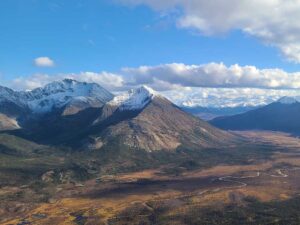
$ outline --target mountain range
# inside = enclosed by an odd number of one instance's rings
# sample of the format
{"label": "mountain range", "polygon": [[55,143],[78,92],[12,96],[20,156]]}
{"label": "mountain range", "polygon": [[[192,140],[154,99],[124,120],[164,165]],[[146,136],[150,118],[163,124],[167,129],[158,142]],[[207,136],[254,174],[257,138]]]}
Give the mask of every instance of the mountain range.
{"label": "mountain range", "polygon": [[246,106],[226,107],[208,107],[194,106],[192,107],[181,107],[183,110],[196,116],[204,120],[208,121],[218,117],[225,116],[229,116],[239,114],[258,108],[258,106]]}
{"label": "mountain range", "polygon": [[160,150],[173,150],[183,146],[198,148],[207,148],[221,146],[231,143],[235,138],[232,134],[221,130],[182,110],[167,99],[145,85],[131,90],[126,93],[116,96],[95,83],[88,83],[67,79],[48,84],[44,87],[25,92],[17,92],[5,87],[0,87],[0,129],[11,134],[39,143],[63,145],[82,150],[91,149],[100,149],[117,143],[122,146],[149,151]]}
{"label": "mountain range", "polygon": [[300,133],[300,121],[299,117],[300,113],[300,97],[283,97],[277,101],[270,104],[266,106],[256,109],[240,114],[231,116],[223,117],[219,117],[214,119],[210,121],[211,124],[220,128],[230,130],[265,130],[280,131],[298,134]]}
{"label": "mountain range", "polygon": [[[40,116],[60,110],[63,115],[70,115],[78,113],[80,111],[90,107],[100,107],[113,98],[113,95],[97,84],[93,84],[83,83],[68,79],[61,82],[54,82],[42,88],[38,88],[31,91],[24,91],[18,92],[8,88],[0,86],[0,112],[2,117],[7,117],[5,122],[12,125],[7,127],[12,129],[20,126],[19,123],[23,121],[25,117],[32,116]],[[7,129],[0,125],[0,129]],[[9,121],[14,121],[10,123]]]}

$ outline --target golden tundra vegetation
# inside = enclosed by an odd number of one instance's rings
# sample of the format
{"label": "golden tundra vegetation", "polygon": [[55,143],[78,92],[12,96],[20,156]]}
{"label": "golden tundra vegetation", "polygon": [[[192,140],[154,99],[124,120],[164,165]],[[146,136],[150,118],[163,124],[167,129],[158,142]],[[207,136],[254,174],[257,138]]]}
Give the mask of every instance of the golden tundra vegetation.
{"label": "golden tundra vegetation", "polygon": [[[213,159],[205,156],[204,160],[212,160],[211,165],[189,167],[182,164],[176,166],[176,161],[155,167],[142,169],[137,169],[133,172],[121,171],[96,177],[91,176],[91,179],[73,181],[66,178],[65,182],[55,183],[52,175],[56,172],[51,170],[42,175],[43,185],[2,185],[0,191],[1,205],[0,212],[1,224],[25,225],[30,224],[38,225],[71,224],[85,224],[89,225],[114,224],[210,224],[299,224],[300,212],[300,202],[298,198],[300,187],[300,139],[284,133],[271,132],[245,131],[235,133],[250,140],[245,145],[240,144],[237,150],[226,149],[230,157],[219,155],[222,159],[215,164]],[[237,159],[231,158],[230,151],[248,152]],[[51,164],[51,156],[48,161],[42,163]],[[254,149],[245,148],[252,144]],[[4,161],[0,163],[3,169]]]}

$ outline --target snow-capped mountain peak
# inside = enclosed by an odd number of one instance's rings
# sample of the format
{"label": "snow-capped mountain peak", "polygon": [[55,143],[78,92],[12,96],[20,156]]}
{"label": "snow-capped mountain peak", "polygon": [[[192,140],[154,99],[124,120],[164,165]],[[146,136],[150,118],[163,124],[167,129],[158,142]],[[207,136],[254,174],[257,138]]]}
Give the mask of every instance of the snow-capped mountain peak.
{"label": "snow-capped mountain peak", "polygon": [[117,96],[115,96],[113,100],[109,102],[110,105],[118,107],[121,110],[138,110],[144,108],[154,97],[158,97],[160,95],[155,91],[147,86],[141,86],[141,87],[134,89],[132,89],[125,93]]}
{"label": "snow-capped mountain peak", "polygon": [[99,85],[95,83],[78,82],[78,81],[70,79],[64,79],[66,80],[52,82],[44,87],[35,89],[30,92],[24,93],[29,108],[33,111],[37,113],[41,113],[50,111],[54,108],[60,108],[74,101],[86,101],[91,98],[93,98],[98,101],[102,102],[103,104],[109,101],[113,98],[113,95]]}
{"label": "snow-capped mountain peak", "polygon": [[70,79],[65,79],[61,81],[55,81],[46,85],[46,86],[39,88],[37,88],[29,92],[25,92],[30,101],[31,99],[29,98],[39,99],[43,98],[46,96],[53,95],[61,93],[65,93],[67,95],[79,97],[77,96],[93,96],[106,99],[108,97],[112,98],[112,94],[97,84],[95,83],[78,82],[78,81]]}
{"label": "snow-capped mountain peak", "polygon": [[0,101],[7,101],[12,102],[19,106],[24,107],[30,110],[34,113],[46,113],[58,108],[62,108],[70,103],[79,102],[97,102],[100,104],[104,104],[109,101],[113,99],[113,95],[109,92],[96,83],[92,83],[80,82],[75,80],[69,79],[64,79],[66,80],[52,82],[43,87],[37,88],[31,91],[19,91],[21,92],[14,91],[8,88],[2,87],[0,89]]}
{"label": "snow-capped mountain peak", "polygon": [[290,104],[299,103],[300,101],[300,96],[291,97],[287,96],[283,97],[278,100],[279,103],[284,104]]}

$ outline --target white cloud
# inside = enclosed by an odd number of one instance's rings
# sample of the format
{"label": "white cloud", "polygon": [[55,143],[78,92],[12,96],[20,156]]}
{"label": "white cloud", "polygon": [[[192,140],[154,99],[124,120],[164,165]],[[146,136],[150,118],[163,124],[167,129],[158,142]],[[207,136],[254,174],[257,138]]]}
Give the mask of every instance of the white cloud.
{"label": "white cloud", "polygon": [[163,95],[167,97],[173,102],[179,105],[182,105],[190,107],[196,106],[209,107],[237,107],[252,106],[265,105],[275,101],[284,96],[300,96],[300,90],[282,90],[268,89],[246,88],[192,88],[189,90],[181,90],[180,92],[176,90],[171,90],[162,92]]}
{"label": "white cloud", "polygon": [[112,91],[114,90],[118,90],[123,87],[124,80],[122,76],[116,74],[110,73],[104,71],[99,73],[91,72],[82,72],[78,74],[60,74],[56,75],[40,74],[35,74],[31,76],[27,77],[20,77],[12,80],[9,86],[14,89],[19,90],[31,90],[35,88],[41,87],[51,82],[66,79],[64,78],[69,78],[84,82],[92,82],[97,83],[106,88]]}
{"label": "white cloud", "polygon": [[51,67],[55,66],[55,64],[53,60],[48,57],[39,57],[35,59],[34,60],[34,65],[38,67]]}
{"label": "white cloud", "polygon": [[287,89],[300,88],[300,72],[290,73],[280,69],[259,69],[254,66],[243,66],[235,65],[227,66],[222,63],[212,63],[200,65],[189,65],[175,63],[171,64],[165,64],[157,66],[143,66],[136,68],[125,68],[122,70],[129,78],[128,83],[132,85],[146,84],[155,86],[159,89],[174,89],[174,87],[212,87],[235,88],[247,87],[248,88],[260,88]]}
{"label": "white cloud", "polygon": [[29,77],[20,77],[16,78],[11,81],[10,80],[9,87],[10,87],[16,90],[31,90],[38,87],[41,87],[54,80],[52,80],[51,76],[45,74],[36,74]]}
{"label": "white cloud", "polygon": [[99,84],[107,89],[111,90],[118,90],[123,88],[124,84],[124,78],[120,75],[103,71],[99,73],[91,72],[83,72],[79,74],[72,74],[68,76],[79,81],[90,82],[98,83]]}
{"label": "white cloud", "polygon": [[300,96],[300,72],[290,73],[280,69],[259,69],[253,66],[243,66],[235,65],[227,66],[222,63],[212,63],[200,65],[194,65],[176,64],[174,63],[155,66],[143,66],[135,68],[123,68],[120,73],[100,72],[83,72],[76,74],[60,74],[56,75],[38,74],[26,77],[20,77],[9,82],[9,86],[18,90],[29,90],[43,86],[48,83],[66,78],[71,78],[79,81],[94,82],[99,84],[109,90],[115,92],[125,91],[131,88],[145,84],[150,86],[161,93],[175,103],[179,105],[192,106],[226,107],[243,106],[251,106],[267,104],[284,96]]}
{"label": "white cloud", "polygon": [[241,66],[237,64],[228,66],[222,63],[211,63],[199,65],[187,65],[180,63],[174,63],[172,64],[164,64],[156,66],[143,66],[135,68],[124,68],[117,74],[103,71],[99,73],[93,72],[83,72],[76,74],[72,73],[68,74],[49,75],[45,74],[37,74],[27,77],[20,77],[11,81],[11,86],[18,89],[30,89],[44,85],[55,80],[60,80],[66,78],[72,78],[80,81],[95,82],[111,90],[123,90],[132,87],[145,84],[150,86],[159,91],[172,90],[188,90],[192,87],[228,88],[252,88],[275,89],[293,89],[300,88],[300,72],[289,73],[281,69],[274,68],[268,69],[259,69],[254,66]]}
{"label": "white cloud", "polygon": [[133,5],[145,4],[153,8],[164,12],[169,11],[173,12],[175,10],[169,10],[176,8],[182,12],[177,16],[177,26],[183,28],[192,28],[197,30],[204,35],[216,35],[234,30],[240,30],[245,33],[254,36],[266,44],[279,48],[283,55],[290,60],[299,63],[300,59],[300,0],[211,0],[213,1],[205,0],[117,0],[120,2]]}

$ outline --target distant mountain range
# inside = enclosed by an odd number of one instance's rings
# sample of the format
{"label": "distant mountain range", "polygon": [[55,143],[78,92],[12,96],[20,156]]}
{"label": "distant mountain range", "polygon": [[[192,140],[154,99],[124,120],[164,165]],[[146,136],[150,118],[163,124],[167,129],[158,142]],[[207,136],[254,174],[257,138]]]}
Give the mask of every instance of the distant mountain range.
{"label": "distant mountain range", "polygon": [[62,81],[50,83],[44,87],[27,92],[17,92],[4,87],[0,87],[0,130],[40,143],[70,146],[79,149],[98,149],[117,144],[131,148],[142,149],[149,151],[166,149],[170,150],[185,146],[200,148],[223,146],[232,142],[236,138],[229,133],[216,128],[205,122],[185,112],[165,98],[150,88],[145,86],[131,90],[124,94],[115,96],[97,84],[80,82],[73,80],[67,79]]}
{"label": "distant mountain range", "polygon": [[266,106],[256,109],[237,115],[216,118],[210,121],[211,124],[223,129],[232,130],[247,130],[254,129],[265,130],[280,131],[300,134],[300,121],[299,117],[300,113],[300,97],[284,97],[279,100]]}
{"label": "distant mountain range", "polygon": [[258,106],[247,106],[227,107],[203,107],[199,106],[197,107],[181,107],[183,110],[196,116],[206,121],[211,120],[218,117],[225,116],[229,116],[239,114],[258,108]]}

